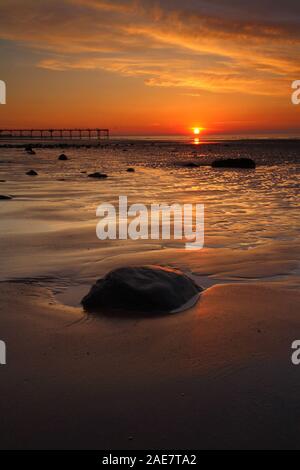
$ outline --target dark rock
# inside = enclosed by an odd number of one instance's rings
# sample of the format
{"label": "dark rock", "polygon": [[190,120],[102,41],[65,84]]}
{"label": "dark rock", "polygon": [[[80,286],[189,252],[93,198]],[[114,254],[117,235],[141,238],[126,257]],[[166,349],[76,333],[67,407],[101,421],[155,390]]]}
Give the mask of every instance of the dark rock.
{"label": "dark rock", "polygon": [[10,200],[13,198],[11,196],[7,195],[0,195],[0,200]]}
{"label": "dark rock", "polygon": [[39,174],[34,170],[30,170],[26,172],[26,175],[33,176],[35,176]]}
{"label": "dark rock", "polygon": [[127,170],[125,171],[130,172],[135,172],[135,169],[133,168],[127,168]]}
{"label": "dark rock", "polygon": [[93,178],[97,178],[99,179],[106,178],[109,176],[106,174],[98,172],[95,172],[90,174],[89,173],[88,177]]}
{"label": "dark rock", "polygon": [[32,145],[29,144],[25,146],[24,149],[27,153],[31,155],[35,155],[37,153],[32,149]]}
{"label": "dark rock", "polygon": [[58,160],[64,161],[68,160],[68,158],[65,154],[61,154],[60,156],[59,154]]}
{"label": "dark rock", "polygon": [[248,158],[238,158],[232,159],[234,158],[231,158],[227,159],[222,159],[216,160],[212,163],[212,167],[215,168],[232,168],[251,169],[255,169],[256,165],[254,161],[252,159]]}
{"label": "dark rock", "polygon": [[200,165],[194,162],[186,162],[188,163],[184,163],[183,166],[189,168],[198,168]]}
{"label": "dark rock", "polygon": [[110,272],[103,278],[98,280],[92,287],[87,295],[83,298],[81,302],[85,310],[92,312],[102,311],[119,311],[154,314],[169,313],[192,306],[198,299],[202,288],[196,285],[195,282],[183,273],[174,269],[157,266],[144,266],[140,267],[130,267],[120,268]]}

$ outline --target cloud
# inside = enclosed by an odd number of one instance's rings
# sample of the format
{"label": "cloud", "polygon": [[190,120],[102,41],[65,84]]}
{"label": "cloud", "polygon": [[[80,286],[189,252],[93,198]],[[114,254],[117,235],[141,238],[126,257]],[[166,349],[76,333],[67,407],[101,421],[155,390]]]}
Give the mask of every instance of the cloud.
{"label": "cloud", "polygon": [[[147,86],[174,87],[191,93],[203,90],[218,92],[235,92],[272,95],[284,94],[291,81],[300,75],[299,59],[300,33],[299,21],[300,10],[296,2],[286,0],[284,11],[276,2],[272,2],[272,11],[266,16],[268,3],[264,0],[253,2],[249,13],[244,2],[235,1],[221,2],[217,0],[205,1],[144,1],[60,0],[13,0],[8,3],[0,0],[0,38],[12,41],[43,52],[44,56],[36,65],[40,67],[60,71],[72,69],[85,70],[104,70],[124,76],[140,77]],[[286,15],[286,10],[295,9],[295,15]]]}

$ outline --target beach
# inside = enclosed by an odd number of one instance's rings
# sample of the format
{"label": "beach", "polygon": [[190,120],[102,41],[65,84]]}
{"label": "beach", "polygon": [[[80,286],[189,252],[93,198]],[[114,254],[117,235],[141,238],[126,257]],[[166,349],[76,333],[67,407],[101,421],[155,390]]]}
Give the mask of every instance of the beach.
{"label": "beach", "polygon": [[[12,196],[12,200],[1,200],[0,337],[7,345],[7,364],[1,367],[1,406],[0,447],[4,449],[144,449],[299,448],[297,434],[300,411],[297,399],[300,391],[299,368],[291,363],[291,343],[300,337],[299,247],[299,140],[218,141],[204,143],[135,139],[104,142],[98,147],[35,147],[36,155],[28,155],[22,147],[0,148],[0,194]],[[80,301],[97,279],[118,267],[156,265],[180,269],[204,288],[197,305],[177,314],[141,318],[124,313],[113,318],[103,314],[89,315],[81,308]],[[96,208],[103,202],[117,204],[119,195],[127,195],[129,203],[199,203],[205,205],[205,242],[202,250],[186,250],[181,240],[99,240],[96,235]],[[251,157],[257,165],[255,170],[217,170],[210,167],[213,159],[230,157]],[[99,170],[109,176],[104,180],[94,180],[86,175]],[[57,161],[62,150],[68,157],[68,161]],[[38,172],[36,176],[25,175],[31,168]]]}

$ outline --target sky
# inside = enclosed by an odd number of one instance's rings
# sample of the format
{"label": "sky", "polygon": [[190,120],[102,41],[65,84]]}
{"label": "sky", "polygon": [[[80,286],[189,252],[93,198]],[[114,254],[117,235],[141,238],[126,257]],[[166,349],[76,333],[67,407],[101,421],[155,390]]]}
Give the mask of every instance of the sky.
{"label": "sky", "polygon": [[34,128],[41,127],[97,127],[110,128],[113,134],[145,134],[149,135],[186,134],[194,127],[201,127],[207,135],[244,135],[249,134],[300,135],[300,107],[291,103],[291,82],[300,79],[300,0],[253,0],[249,2],[242,0],[156,0],[5,0],[0,0],[0,79],[7,83],[7,105],[0,105],[0,127]]}

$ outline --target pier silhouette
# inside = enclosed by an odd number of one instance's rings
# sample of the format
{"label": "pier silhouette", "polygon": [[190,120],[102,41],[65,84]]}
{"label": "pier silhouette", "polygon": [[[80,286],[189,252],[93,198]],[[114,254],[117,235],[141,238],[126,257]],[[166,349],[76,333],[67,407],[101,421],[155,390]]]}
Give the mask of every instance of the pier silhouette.
{"label": "pier silhouette", "polygon": [[43,140],[94,140],[109,139],[109,129],[91,128],[75,128],[71,129],[0,129],[0,139],[5,140],[15,139],[22,140],[34,139]]}

